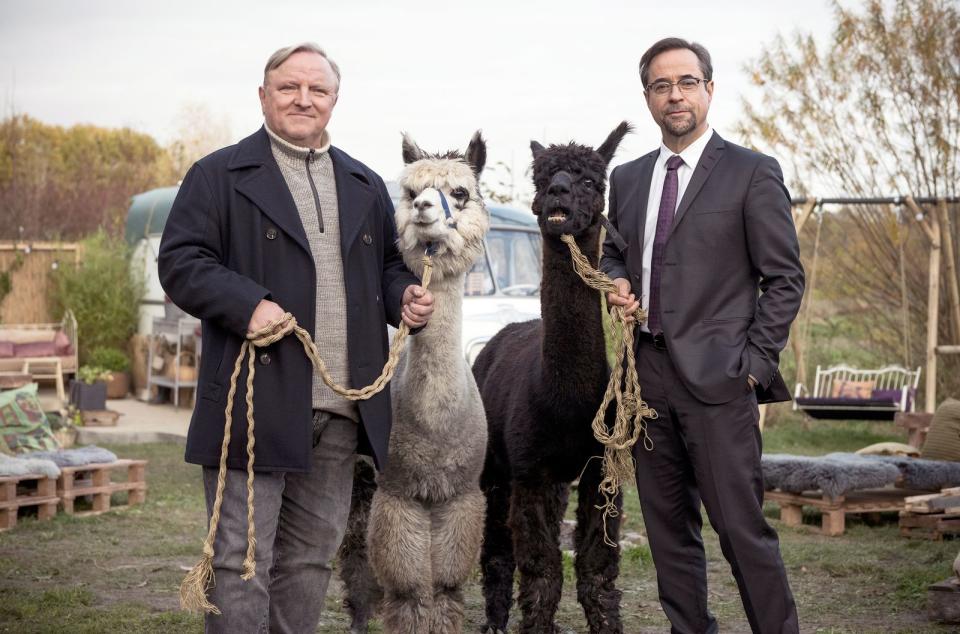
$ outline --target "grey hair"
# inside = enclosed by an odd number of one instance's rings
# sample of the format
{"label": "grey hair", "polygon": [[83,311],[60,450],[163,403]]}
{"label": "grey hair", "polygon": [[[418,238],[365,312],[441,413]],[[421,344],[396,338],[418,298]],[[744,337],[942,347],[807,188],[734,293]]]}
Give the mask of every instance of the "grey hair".
{"label": "grey hair", "polygon": [[298,44],[281,48],[272,54],[265,65],[263,83],[265,87],[267,83],[267,74],[271,71],[276,69],[295,53],[304,52],[316,53],[328,61],[337,79],[337,90],[340,87],[341,75],[339,67],[335,61],[329,57],[324,49],[317,44],[312,42],[303,42]]}

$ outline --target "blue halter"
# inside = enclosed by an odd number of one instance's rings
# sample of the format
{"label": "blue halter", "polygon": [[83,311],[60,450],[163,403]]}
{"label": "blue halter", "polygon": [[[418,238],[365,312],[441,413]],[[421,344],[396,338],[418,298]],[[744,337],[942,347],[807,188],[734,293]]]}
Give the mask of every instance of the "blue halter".
{"label": "blue halter", "polygon": [[[453,217],[447,200],[443,192],[439,188],[435,188],[440,198],[441,205],[443,209],[448,226],[455,229],[457,225]],[[436,251],[436,245],[432,242],[427,242],[426,255],[431,256],[435,255]]]}

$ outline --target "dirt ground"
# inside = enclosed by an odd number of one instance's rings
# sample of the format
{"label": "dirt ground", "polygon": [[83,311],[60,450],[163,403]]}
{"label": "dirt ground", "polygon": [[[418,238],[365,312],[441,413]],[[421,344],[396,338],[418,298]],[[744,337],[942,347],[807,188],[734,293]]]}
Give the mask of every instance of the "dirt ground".
{"label": "dirt ground", "polygon": [[[110,446],[119,456],[149,459],[147,503],[142,506],[85,519],[60,515],[47,523],[25,518],[16,529],[0,534],[0,632],[202,632],[202,619],[178,610],[177,590],[185,570],[198,561],[205,523],[199,468],[182,463],[182,448],[172,444]],[[803,632],[946,632],[955,630],[926,621],[926,586],[947,577],[960,542],[911,541],[899,537],[895,515],[872,527],[850,518],[846,535],[828,539],[812,530],[818,518],[812,514],[804,518],[811,525],[793,529],[773,521],[780,534],[784,559],[798,605]],[[648,548],[644,545],[624,550],[619,585],[623,591],[622,612],[626,633],[664,632],[670,629],[658,603],[655,576]],[[709,566],[710,604],[723,632],[749,632],[737,591],[713,530],[704,530]],[[565,632],[587,632],[584,617],[576,601],[571,556],[565,556],[564,594],[557,620]],[[341,585],[333,580],[319,632],[347,632],[348,617],[340,604]],[[484,618],[478,574],[467,587],[467,631],[476,631]],[[626,530],[644,533],[635,492],[627,492]],[[787,429],[764,440],[776,447],[791,447],[794,432]],[[854,444],[878,435],[873,427],[863,427]],[[778,514],[771,506],[767,514],[774,519]],[[810,430],[799,436],[810,440]]]}

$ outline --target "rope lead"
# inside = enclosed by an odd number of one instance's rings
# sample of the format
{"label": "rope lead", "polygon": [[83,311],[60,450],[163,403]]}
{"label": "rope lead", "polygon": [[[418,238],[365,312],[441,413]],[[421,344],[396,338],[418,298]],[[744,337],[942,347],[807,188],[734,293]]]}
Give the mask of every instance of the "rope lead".
{"label": "rope lead", "polygon": [[[247,496],[248,542],[241,579],[251,580],[256,574],[255,554],[256,538],[254,519],[254,401],[253,403],[256,348],[269,346],[292,333],[299,339],[307,356],[326,384],[336,393],[352,401],[366,400],[383,390],[393,377],[409,332],[407,324],[402,322],[391,344],[387,361],[380,376],[369,386],[359,389],[346,388],[338,384],[330,374],[309,333],[297,324],[295,317],[290,313],[285,313],[283,317],[259,330],[246,335],[246,340],[242,343],[231,377],[225,412],[224,434],[221,449],[216,493],[201,560],[188,572],[180,586],[180,603],[183,610],[221,614],[220,610],[207,599],[207,592],[214,582],[213,564],[215,539],[220,519],[227,469],[227,461],[232,425],[232,413],[238,380],[245,357],[247,361],[246,397],[247,413]],[[432,271],[432,258],[424,254],[422,288],[428,288]]]}
{"label": "rope lead", "polygon": [[[621,306],[613,306],[611,312],[615,335],[619,335],[615,361],[603,400],[592,422],[592,429],[595,437],[604,447],[601,482],[599,488],[606,502],[597,508],[603,510],[605,544],[614,547],[618,545],[609,538],[606,528],[607,517],[617,517],[619,512],[616,506],[616,498],[624,482],[630,482],[635,476],[635,467],[631,449],[642,438],[643,447],[649,451],[653,449],[653,443],[648,434],[647,421],[656,419],[658,414],[641,399],[640,388],[633,351],[634,343],[634,328],[629,324]],[[587,285],[603,294],[609,292],[618,293],[618,288],[607,275],[593,267],[578,247],[573,236],[567,234],[560,236],[570,249],[574,270]],[[605,422],[605,415],[608,405],[616,400],[616,415],[613,428],[609,430]],[[642,308],[636,315],[638,321],[647,317]]]}

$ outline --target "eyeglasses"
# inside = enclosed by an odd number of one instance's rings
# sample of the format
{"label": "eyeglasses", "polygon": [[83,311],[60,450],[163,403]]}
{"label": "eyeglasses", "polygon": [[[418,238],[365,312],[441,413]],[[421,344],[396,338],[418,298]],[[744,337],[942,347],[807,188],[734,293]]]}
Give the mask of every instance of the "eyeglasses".
{"label": "eyeglasses", "polygon": [[710,80],[690,77],[685,77],[676,82],[662,81],[658,81],[648,85],[647,90],[652,92],[658,96],[665,96],[672,92],[672,88],[676,85],[682,93],[691,93],[695,91],[701,83],[707,84]]}

